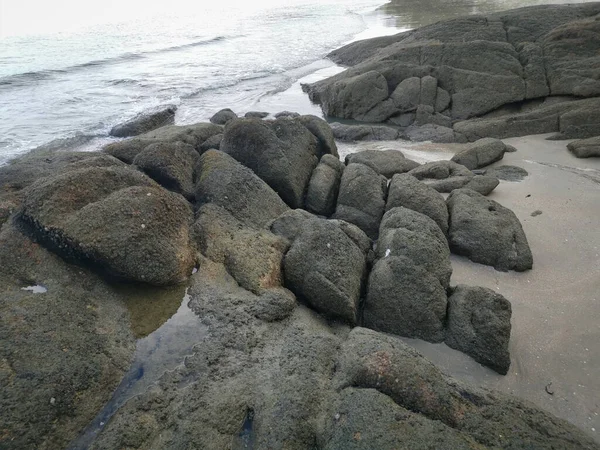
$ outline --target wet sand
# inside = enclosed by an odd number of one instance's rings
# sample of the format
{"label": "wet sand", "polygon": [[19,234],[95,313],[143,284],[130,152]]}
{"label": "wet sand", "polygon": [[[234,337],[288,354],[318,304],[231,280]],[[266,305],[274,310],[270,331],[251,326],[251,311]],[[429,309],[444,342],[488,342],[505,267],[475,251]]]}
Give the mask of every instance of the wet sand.
{"label": "wet sand", "polygon": [[[546,141],[544,135],[503,140],[519,149],[514,153],[507,153],[503,160],[489,167],[508,164],[522,167],[530,173],[522,182],[502,182],[489,197],[513,210],[522,223],[534,256],[534,269],[523,273],[512,272],[504,273],[457,256],[452,256],[453,273],[452,284],[462,283],[485,286],[503,294],[512,304],[511,368],[507,376],[501,376],[442,344],[433,344],[406,339],[449,374],[473,384],[492,388],[527,399],[548,411],[577,425],[600,442],[600,160],[576,158],[566,150],[567,141]],[[369,147],[402,149],[406,155],[420,161],[450,158],[462,146],[428,143],[416,144],[399,142],[360,143],[362,149]],[[358,150],[355,146],[342,145],[342,154]],[[533,211],[542,211],[540,215],[532,217]]]}

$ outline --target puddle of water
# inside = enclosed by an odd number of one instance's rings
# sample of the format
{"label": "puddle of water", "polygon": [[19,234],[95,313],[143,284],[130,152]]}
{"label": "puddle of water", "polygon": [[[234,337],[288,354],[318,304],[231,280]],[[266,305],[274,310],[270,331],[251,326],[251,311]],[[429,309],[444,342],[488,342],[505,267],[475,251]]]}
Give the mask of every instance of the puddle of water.
{"label": "puddle of water", "polygon": [[[132,326],[142,338],[137,341],[136,349],[131,367],[114,393],[111,399],[82,433],[67,449],[74,450],[86,450],[113,415],[131,398],[142,393],[157,381],[165,372],[173,370],[183,363],[185,357],[191,354],[194,346],[202,341],[207,335],[207,328],[188,306],[190,299],[186,288],[182,299],[179,295],[177,311],[164,321],[165,315],[169,313],[174,292],[172,289],[158,290],[155,295],[138,286],[124,289],[133,289],[127,305],[132,313]],[[181,287],[177,287],[177,291],[181,294]],[[159,305],[162,300],[166,305]]]}
{"label": "puddle of water", "polygon": [[47,292],[47,288],[43,286],[39,285],[36,285],[32,286],[22,287],[21,290],[28,291],[29,291],[35,294],[43,294]]}
{"label": "puddle of water", "polygon": [[253,429],[254,425],[254,412],[251,408],[247,412],[246,417],[243,424],[240,432],[234,441],[232,445],[232,450],[251,450],[255,447],[254,442],[254,433]]}

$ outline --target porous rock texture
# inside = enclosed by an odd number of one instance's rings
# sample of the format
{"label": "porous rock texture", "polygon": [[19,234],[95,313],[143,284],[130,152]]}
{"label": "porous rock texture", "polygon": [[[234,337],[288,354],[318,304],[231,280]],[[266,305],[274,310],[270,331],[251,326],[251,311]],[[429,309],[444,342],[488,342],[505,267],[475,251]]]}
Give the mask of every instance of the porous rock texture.
{"label": "porous rock texture", "polygon": [[511,303],[501,295],[487,288],[458,285],[453,289],[448,301],[448,311],[447,328],[445,340],[446,344],[471,356],[477,361],[489,367],[502,374],[506,374],[510,366],[509,344],[511,327]]}
{"label": "porous rock texture", "polygon": [[139,135],[144,133],[164,126],[174,124],[175,114],[177,108],[174,104],[156,111],[151,111],[141,114],[122,124],[120,124],[112,128],[109,134],[112,136],[121,138],[135,136]]}
{"label": "porous rock texture", "polygon": [[472,190],[468,189],[459,189],[452,192],[447,200],[450,218],[450,223],[448,235],[450,246],[453,252],[467,257],[475,262],[492,266],[498,270],[505,271],[511,270],[524,271],[532,268],[533,262],[532,254],[520,222],[512,211]]}
{"label": "porous rock texture", "polygon": [[[597,19],[600,9],[598,2],[574,5],[534,6],[485,15],[476,15],[443,21],[392,36],[355,42],[333,52],[328,56],[337,63],[350,67],[346,71],[324,80],[304,86],[311,99],[321,105],[324,113],[329,116],[368,122],[397,122],[402,115],[414,112],[417,127],[427,121],[429,125],[443,126],[454,132],[446,136],[446,142],[467,140],[474,141],[483,137],[503,137],[552,132],[559,132],[562,138],[584,138],[598,135],[598,108],[600,84],[596,76],[600,62],[598,54],[600,23]],[[591,97],[577,102],[564,102],[519,113],[511,113],[497,117],[471,120],[511,104],[520,104],[550,96]]]}
{"label": "porous rock texture", "polygon": [[319,163],[312,173],[309,183],[305,201],[305,208],[309,211],[315,214],[325,216],[330,216],[334,213],[344,166],[338,158],[329,154],[325,154],[321,159]]}
{"label": "porous rock texture", "polygon": [[165,190],[140,172],[124,167],[93,167],[69,171],[52,177],[44,178],[29,186],[18,219],[29,227],[36,238],[49,248],[70,260],[92,265],[111,276],[128,280],[160,285],[173,284],[187,279],[194,265],[194,254],[191,249],[189,228],[193,217],[191,206],[180,196]]}
{"label": "porous rock texture", "polygon": [[600,157],[600,136],[596,136],[591,138],[581,140],[577,140],[572,142],[567,145],[567,148],[578,158]]}
{"label": "porous rock texture", "polygon": [[407,172],[419,166],[415,161],[405,158],[401,151],[395,150],[367,150],[351,154],[345,157],[345,164],[356,163],[363,164],[373,169],[379,174],[389,178],[396,174]]}

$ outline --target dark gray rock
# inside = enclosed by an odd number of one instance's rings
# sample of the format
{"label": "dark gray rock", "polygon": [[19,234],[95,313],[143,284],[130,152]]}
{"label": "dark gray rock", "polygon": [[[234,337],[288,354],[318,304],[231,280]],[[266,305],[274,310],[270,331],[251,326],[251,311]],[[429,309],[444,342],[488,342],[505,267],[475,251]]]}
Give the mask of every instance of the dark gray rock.
{"label": "dark gray rock", "polygon": [[344,168],[344,166],[338,158],[332,155],[327,154],[322,157],[320,162],[312,173],[307,192],[305,202],[305,208],[309,211],[318,215],[326,216],[330,216],[334,213],[341,179]]}
{"label": "dark gray rock", "polygon": [[318,140],[318,157],[322,157],[324,155],[329,154],[339,158],[337,147],[333,131],[330,126],[325,120],[313,115],[304,115],[298,117],[298,121],[304,125]]}
{"label": "dark gray rock", "polygon": [[510,364],[509,344],[511,328],[511,303],[501,295],[489,289],[482,287],[472,287],[464,285],[457,285],[448,299],[448,312],[447,327],[445,343],[452,348],[459,350],[471,356],[478,362],[491,368],[504,376],[508,371]]}
{"label": "dark gray rock", "polygon": [[513,270],[522,271],[531,269],[533,260],[526,236],[518,219],[512,211],[472,190],[466,189],[460,189],[452,192],[447,200],[450,216],[449,239],[450,246],[453,252],[467,257],[475,262],[492,266],[498,270]]}
{"label": "dark gray rock", "polygon": [[378,260],[371,271],[363,314],[363,323],[366,327],[387,333],[426,340],[432,342],[441,342],[444,338],[444,324],[447,300],[445,290],[437,278],[424,267],[404,256],[389,256]]}
{"label": "dark gray rock", "polygon": [[452,143],[457,142],[453,129],[445,126],[430,123],[420,126],[414,125],[407,128],[404,133],[411,141],[419,142],[430,141],[436,143]]}
{"label": "dark gray rock", "polygon": [[452,119],[446,115],[436,112],[435,111],[433,106],[427,105],[418,105],[415,116],[414,124],[418,126],[422,126],[427,124],[431,124],[436,125],[447,128],[452,128]]}
{"label": "dark gray rock", "polygon": [[600,136],[596,136],[588,139],[580,140],[575,141],[568,144],[567,148],[578,158],[600,157]]}
{"label": "dark gray rock", "polygon": [[210,122],[219,125],[225,125],[230,121],[238,118],[237,114],[230,109],[226,108],[221,110],[216,113],[210,118]]}
{"label": "dark gray rock", "polygon": [[220,145],[223,138],[223,134],[215,134],[202,143],[198,149],[198,153],[201,154],[211,149],[219,150],[220,149]]}
{"label": "dark gray rock", "polygon": [[109,134],[112,136],[121,138],[135,136],[139,135],[164,126],[173,124],[177,107],[174,105],[170,105],[160,110],[152,112],[147,112],[140,114],[128,121],[112,128]]}
{"label": "dark gray rock", "polygon": [[159,128],[133,138],[106,145],[102,150],[107,153],[127,163],[132,163],[135,156],[147,147],[148,145],[160,142],[168,142],[173,143],[179,141],[193,146],[196,150],[200,151],[201,145],[209,138],[215,135],[222,133],[222,127],[214,124],[206,123],[199,123],[194,125],[180,126],[170,125]]}
{"label": "dark gray rock", "polygon": [[286,239],[291,243],[295,240],[297,236],[303,232],[307,227],[311,227],[309,221],[318,221],[320,219],[314,215],[302,209],[289,209],[269,224],[269,228],[272,233]]}
{"label": "dark gray rock", "polygon": [[396,174],[392,179],[389,188],[386,206],[386,212],[396,207],[404,207],[418,212],[424,214],[434,220],[445,235],[448,230],[448,213],[446,204],[444,198],[433,188],[421,182],[409,174]]}
{"label": "dark gray rock", "polygon": [[194,200],[194,182],[195,175],[194,170],[200,155],[191,145],[180,142],[171,143],[167,142],[160,142],[148,146],[134,158],[133,163],[165,188],[184,195],[189,200]]}
{"label": "dark gray rock", "polygon": [[269,114],[268,112],[254,111],[250,111],[246,113],[244,117],[247,118],[255,118],[262,119],[266,118]]}
{"label": "dark gray rock", "polygon": [[451,192],[455,189],[461,188],[468,184],[473,178],[475,174],[463,166],[452,161],[437,161],[424,164],[412,170],[408,173],[419,180],[427,184],[438,192]]}
{"label": "dark gray rock", "polygon": [[416,162],[406,158],[399,150],[367,150],[348,155],[345,159],[345,164],[356,163],[363,164],[371,168],[380,175],[390,178],[396,174],[407,172],[419,166]]}
{"label": "dark gray rock", "polygon": [[[110,399],[129,367],[135,348],[135,338],[131,332],[125,298],[98,276],[85,268],[71,265],[22,234],[13,223],[6,223],[0,232],[0,332],[2,342],[0,349],[0,430],[0,449],[44,449],[65,448],[96,415]],[[35,286],[45,290],[37,293],[22,288]]]}
{"label": "dark gray rock", "polygon": [[421,450],[445,448],[456,450],[471,450],[477,444],[471,437],[439,422],[430,420],[421,415],[412,412],[400,406],[389,397],[374,389],[349,388],[341,392],[339,404],[332,413],[328,422],[325,450],[352,449],[364,449],[393,450],[400,449]]}
{"label": "dark gray rock", "polygon": [[[411,347],[394,337],[362,328],[356,327],[350,333],[339,352],[338,371],[343,377],[338,385],[355,387],[362,390],[374,389],[390,397],[398,405],[432,421],[438,426],[442,423],[474,440],[467,448],[492,448],[515,449],[522,448],[525,441],[533,448],[548,450],[553,448],[578,449],[595,449],[599,446],[581,431],[565,421],[557,419],[528,402],[498,392],[470,387],[451,379],[440,372],[436,366]],[[358,441],[354,448],[380,448],[366,442]],[[445,442],[428,448],[461,448],[462,447],[447,446]],[[411,420],[404,415],[396,416],[396,421]],[[427,448],[418,446],[421,441],[417,441],[416,447],[410,446],[404,448]],[[386,429],[384,439],[394,431]],[[463,440],[446,442],[461,445]],[[444,432],[448,439],[453,438]],[[358,447],[363,442],[365,447]]]}
{"label": "dark gray rock", "polygon": [[378,174],[371,168],[362,164],[349,164],[344,171],[342,176],[336,209],[333,218],[344,220],[357,226],[362,230],[372,239],[376,239],[379,229],[379,223],[384,212],[387,187],[387,182],[386,178]]}
{"label": "dark gray rock", "polygon": [[277,119],[283,118],[287,118],[291,119],[300,117],[300,114],[296,112],[286,111],[282,111],[277,113],[273,116]]}
{"label": "dark gray rock", "polygon": [[288,247],[287,241],[265,230],[257,230],[246,227],[222,207],[210,203],[204,205],[198,210],[197,219],[194,225],[194,234],[199,248],[203,255],[218,263],[224,264],[228,271],[243,288],[259,295],[266,290],[280,287],[283,281],[282,264],[284,254]]}
{"label": "dark gray rock", "polygon": [[368,71],[363,74],[332,83],[326,90],[320,94],[320,98],[324,114],[329,117],[352,118],[359,120],[363,119],[366,114],[380,103],[388,98],[388,84],[385,77],[378,72],[374,71]]}
{"label": "dark gray rock", "polygon": [[253,313],[259,319],[268,322],[274,322],[283,320],[290,316],[297,305],[296,298],[290,291],[284,288],[274,288],[263,291],[256,301]]}
{"label": "dark gray rock", "polygon": [[494,167],[485,171],[485,175],[494,177],[500,180],[511,181],[516,182],[521,181],[528,176],[528,172],[524,169],[520,167],[516,166],[506,165]]}
{"label": "dark gray rock", "polygon": [[357,314],[362,282],[366,271],[366,263],[365,256],[359,247],[335,224],[320,220],[311,223],[295,240],[285,257],[284,263],[285,285],[319,312],[352,324],[357,323]]}
{"label": "dark gray rock", "polygon": [[507,152],[506,146],[502,141],[492,138],[485,138],[468,145],[466,149],[459,152],[453,156],[451,160],[466,167],[471,170],[478,169],[484,167],[502,159],[506,150]]}
{"label": "dark gray rock", "polygon": [[332,123],[331,126],[333,132],[336,139],[346,142],[359,141],[375,141],[396,140],[400,134],[396,128],[380,125],[348,125],[337,123]]}
{"label": "dark gray rock", "polygon": [[485,196],[489,195],[499,184],[499,179],[495,177],[488,175],[475,175],[468,183],[464,185],[464,188],[470,189],[479,193]]}
{"label": "dark gray rock", "polygon": [[112,277],[158,285],[166,285],[178,283],[188,278],[195,263],[189,230],[193,216],[190,205],[180,196],[162,189],[146,176],[132,169],[116,167],[79,169],[41,180],[29,187],[18,218],[31,228],[35,236],[49,248],[67,259],[91,265]]}
{"label": "dark gray rock", "polygon": [[226,127],[220,149],[251,169],[277,192],[288,205],[293,208],[300,208],[304,206],[304,197],[312,173],[318,162],[317,153],[318,142],[314,135],[299,121],[287,119],[280,119],[270,122],[266,122],[256,119],[239,119],[229,123]]}
{"label": "dark gray rock", "polygon": [[445,236],[438,230],[436,230],[432,219],[418,212],[402,207],[390,209],[384,216],[380,229],[376,255],[378,259],[394,256],[404,256],[412,260],[415,264],[423,267],[437,278],[440,284],[446,289],[449,285],[452,269],[449,258],[450,252]]}
{"label": "dark gray rock", "polygon": [[289,209],[279,196],[263,181],[250,170],[225,153],[215,150],[209,150],[201,156],[198,165],[197,183],[195,189],[195,196],[198,204],[213,203],[224,208],[247,227],[262,229],[270,222]]}

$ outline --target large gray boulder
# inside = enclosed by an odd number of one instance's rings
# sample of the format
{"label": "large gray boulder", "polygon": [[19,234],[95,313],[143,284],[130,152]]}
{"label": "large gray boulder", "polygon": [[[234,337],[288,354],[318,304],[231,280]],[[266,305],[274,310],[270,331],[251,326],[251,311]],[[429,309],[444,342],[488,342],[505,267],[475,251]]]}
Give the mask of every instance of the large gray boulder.
{"label": "large gray boulder", "polygon": [[194,252],[190,240],[189,230],[193,217],[192,209],[183,197],[165,190],[141,173],[131,169],[116,167],[112,168],[92,168],[75,170],[41,180],[28,188],[19,217],[22,222],[29,226],[36,237],[49,248],[67,259],[92,265],[109,276],[156,285],[167,285],[182,282],[188,278],[195,264]]}
{"label": "large gray boulder", "polygon": [[437,277],[431,273],[424,267],[405,256],[388,256],[378,260],[375,264],[370,274],[363,314],[363,325],[375,330],[407,337],[417,338],[432,342],[441,342],[444,338],[444,324],[447,302],[445,289],[440,283]]}
{"label": "large gray boulder", "polygon": [[333,218],[349,222],[359,227],[372,239],[376,239],[379,229],[379,223],[384,212],[387,187],[387,182],[386,178],[378,174],[371,168],[362,164],[349,164],[344,171],[342,176],[336,209]]}
{"label": "large gray boulder", "polygon": [[600,136],[596,136],[588,139],[581,140],[577,140],[568,144],[567,148],[578,158],[600,157]]}
{"label": "large gray boulder", "polygon": [[200,157],[198,164],[198,171],[195,189],[195,197],[198,204],[213,203],[224,208],[247,227],[262,229],[270,222],[289,209],[283,200],[263,181],[251,170],[244,166],[228,155],[220,151],[214,150],[209,150]]}
{"label": "large gray boulder", "polygon": [[472,170],[482,168],[502,159],[506,151],[510,151],[502,141],[492,138],[483,138],[469,145],[466,149],[462,150],[453,156],[451,160],[466,167],[468,169]]}
{"label": "large gray boulder", "polygon": [[112,128],[109,134],[112,136],[122,138],[127,137],[136,136],[161,127],[164,126],[174,124],[175,113],[177,109],[176,105],[171,105],[157,111],[142,113],[122,124],[116,126]]}
{"label": "large gray boulder", "polygon": [[312,173],[318,162],[318,140],[301,122],[291,119],[279,119],[271,122],[267,122],[257,119],[237,119],[226,125],[220,150],[228,154],[253,171],[279,194],[284,201],[292,208],[300,208],[304,206],[304,197]]}
{"label": "large gray boulder", "polygon": [[450,245],[453,252],[467,257],[475,262],[492,266],[498,270],[506,271],[511,270],[522,271],[531,269],[534,261],[524,232],[518,219],[512,211],[474,191],[467,189],[460,189],[452,192],[447,200],[450,218],[450,223],[448,236]]}
{"label": "large gray boulder", "polygon": [[407,172],[419,166],[415,161],[405,158],[401,151],[395,150],[367,150],[356,153],[349,154],[345,159],[345,164],[356,163],[363,164],[371,168],[380,175],[390,178],[396,174]]}
{"label": "large gray boulder", "polygon": [[478,362],[487,366],[504,375],[508,372],[510,365],[509,343],[511,328],[511,303],[501,295],[489,289],[482,287],[472,287],[464,285],[458,285],[453,289],[448,301],[448,316],[445,343],[452,348],[459,350],[471,356]]}
{"label": "large gray boulder", "polygon": [[468,183],[464,185],[464,188],[470,189],[479,193],[485,196],[489,195],[499,184],[499,179],[493,176],[487,175],[475,175]]}
{"label": "large gray boulder", "polygon": [[330,125],[325,120],[313,115],[302,115],[296,119],[305,126],[318,140],[318,157],[328,154],[332,155],[337,158],[339,157],[334,135]]}
{"label": "large gray boulder", "polygon": [[427,216],[434,220],[445,235],[448,230],[448,210],[444,198],[435,189],[420,181],[410,174],[398,174],[393,176],[389,188],[386,206],[386,211],[396,207],[403,207],[414,210]]}
{"label": "large gray boulder", "polygon": [[312,221],[309,226],[297,236],[285,257],[284,263],[285,285],[297,295],[318,311],[326,315],[356,325],[362,283],[366,270],[366,262],[364,253],[336,224],[324,220]]}
{"label": "large gray boulder", "polygon": [[338,158],[329,154],[325,154],[313,172],[309,183],[305,201],[305,208],[309,211],[315,214],[325,216],[330,216],[334,213],[342,175],[344,166]]}
{"label": "large gray boulder", "polygon": [[385,214],[381,224],[379,238],[377,244],[377,258],[381,259],[391,256],[405,256],[409,258],[416,264],[422,266],[436,277],[444,288],[448,288],[452,269],[449,258],[450,252],[445,236],[436,228],[432,219],[425,215],[406,208],[400,207],[391,209]]}
{"label": "large gray boulder", "polygon": [[210,118],[210,122],[219,125],[225,125],[230,121],[238,118],[237,114],[230,109],[226,108],[221,110],[216,113]]}
{"label": "large gray boulder", "polygon": [[149,145],[134,158],[133,163],[165,188],[180,193],[190,200],[193,200],[194,196],[195,167],[199,158],[199,153],[190,145],[179,141],[174,143],[166,142],[162,142]]}

